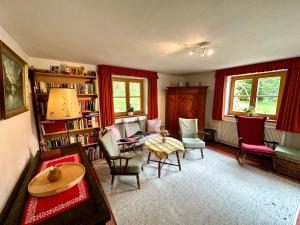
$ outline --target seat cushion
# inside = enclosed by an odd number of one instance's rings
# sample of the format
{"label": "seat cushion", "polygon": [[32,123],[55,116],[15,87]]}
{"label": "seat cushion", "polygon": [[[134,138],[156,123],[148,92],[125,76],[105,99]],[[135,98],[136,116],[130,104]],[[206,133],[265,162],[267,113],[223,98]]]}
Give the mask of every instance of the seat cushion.
{"label": "seat cushion", "polygon": [[185,148],[204,148],[205,146],[205,142],[198,138],[182,138],[182,141]]}
{"label": "seat cushion", "polygon": [[161,120],[159,119],[153,119],[151,120],[147,120],[147,132],[150,133],[159,133],[160,131],[161,124]]}
{"label": "seat cushion", "polygon": [[242,143],[242,147],[243,151],[248,152],[254,152],[266,154],[273,154],[276,152],[273,149],[268,147],[264,145],[253,145]]}
{"label": "seat cushion", "polygon": [[286,157],[284,158],[292,159],[298,161],[300,161],[300,149],[297,149],[289,147],[281,146],[277,146],[275,150],[276,154],[279,156]]}
{"label": "seat cushion", "polygon": [[[127,152],[125,153],[120,154],[123,155],[130,156],[133,158],[129,160],[128,159],[128,163],[127,172],[130,173],[139,173],[141,169],[143,157],[143,153],[141,152]],[[120,171],[120,160],[115,160],[115,164],[114,171],[112,172],[119,173]],[[125,171],[126,160],[124,159],[122,159],[122,163],[121,166],[122,166],[121,170],[124,171]]]}
{"label": "seat cushion", "polygon": [[139,130],[140,132],[140,127],[138,122],[127,122],[129,123],[124,123],[124,124],[126,135],[127,138],[132,136],[138,132]]}

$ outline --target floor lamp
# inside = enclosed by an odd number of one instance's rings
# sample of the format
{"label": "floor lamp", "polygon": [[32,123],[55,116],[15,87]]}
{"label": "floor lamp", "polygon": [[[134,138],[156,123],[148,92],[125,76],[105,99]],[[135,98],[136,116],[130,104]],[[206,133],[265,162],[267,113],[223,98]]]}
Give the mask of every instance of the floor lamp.
{"label": "floor lamp", "polygon": [[71,88],[50,88],[47,109],[46,119],[49,120],[53,120],[55,121],[60,120],[64,120],[66,121],[67,133],[70,144],[70,128],[72,124],[72,120],[75,119],[82,117],[82,115],[80,111],[78,99],[76,90]]}

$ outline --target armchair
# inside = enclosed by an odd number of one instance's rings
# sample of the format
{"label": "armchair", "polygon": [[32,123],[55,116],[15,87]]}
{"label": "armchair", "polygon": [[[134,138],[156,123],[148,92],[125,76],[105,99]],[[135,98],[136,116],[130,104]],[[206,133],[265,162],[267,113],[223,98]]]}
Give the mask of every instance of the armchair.
{"label": "armchair", "polygon": [[[272,158],[273,169],[275,170],[275,164],[274,159],[275,153],[275,149],[278,144],[278,142],[264,140],[264,128],[267,117],[259,118],[261,117],[255,117],[235,116],[237,123],[237,127],[239,142],[239,146],[240,150],[236,156],[238,162],[243,165],[245,160],[248,153],[267,156]],[[242,154],[242,163],[239,159]]]}
{"label": "armchair", "polygon": [[138,188],[140,189],[139,175],[140,171],[142,168],[142,161],[143,157],[142,152],[131,152],[121,153],[119,149],[111,130],[106,133],[100,139],[100,145],[103,151],[103,154],[108,164],[110,169],[110,173],[112,176],[111,185],[113,185],[115,176],[118,175],[127,175],[136,176]]}
{"label": "armchair", "polygon": [[[198,119],[191,119],[179,118],[179,124],[180,128],[179,135],[180,136],[184,146],[186,150],[188,149],[200,149],[201,153],[201,157],[204,158],[203,151],[204,146],[205,148],[205,142],[200,139],[199,137],[204,137],[205,132],[199,131],[198,130]],[[185,151],[183,155],[183,159],[185,156],[186,151]]]}

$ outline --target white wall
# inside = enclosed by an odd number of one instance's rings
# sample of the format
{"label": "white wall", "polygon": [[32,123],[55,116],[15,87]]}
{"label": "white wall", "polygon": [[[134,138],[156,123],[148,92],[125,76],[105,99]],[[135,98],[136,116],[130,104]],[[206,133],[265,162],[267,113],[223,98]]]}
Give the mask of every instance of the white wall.
{"label": "white wall", "polygon": [[[1,211],[22,171],[24,168],[31,154],[34,155],[38,148],[38,144],[31,104],[31,93],[27,73],[26,75],[25,83],[26,89],[26,99],[29,111],[18,115],[9,119],[0,121],[0,169],[1,173],[0,184],[0,211]],[[25,61],[28,62],[29,57],[7,33],[0,25],[0,39]]]}
{"label": "white wall", "polygon": [[158,115],[161,120],[163,126],[165,125],[165,121],[166,97],[166,93],[167,87],[177,86],[178,84],[178,82],[183,83],[184,81],[184,77],[176,76],[169,75],[165,74],[158,73],[158,78],[159,76],[158,83]]}
{"label": "white wall", "polygon": [[[213,102],[214,98],[215,76],[215,71],[211,71],[209,72],[205,72],[196,74],[186,75],[185,78],[185,82],[189,82],[190,86],[198,86],[199,82],[202,84],[200,85],[209,86],[207,95],[205,127],[210,128],[217,130],[217,140],[222,143],[228,144],[234,146],[238,146],[237,131],[236,126],[235,119],[231,118],[227,118],[223,121],[217,121],[212,119]],[[283,132],[275,129],[276,123],[266,123],[266,129],[265,134],[267,139],[277,141],[284,145],[294,147],[300,149],[300,134],[291,133],[287,132]]]}

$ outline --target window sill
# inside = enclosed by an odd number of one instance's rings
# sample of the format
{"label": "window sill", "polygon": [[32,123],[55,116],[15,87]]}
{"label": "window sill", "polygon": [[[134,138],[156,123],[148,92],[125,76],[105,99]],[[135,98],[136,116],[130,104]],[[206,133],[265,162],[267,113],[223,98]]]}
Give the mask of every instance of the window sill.
{"label": "window sill", "polygon": [[147,114],[136,114],[132,116],[125,115],[127,116],[115,116],[115,119],[118,119],[131,118],[143,116],[146,116],[147,118]]}
{"label": "window sill", "polygon": [[[267,119],[266,122],[271,123],[275,123],[276,125],[277,121],[278,120],[271,119]],[[224,117],[230,119],[234,119],[235,115],[224,115]]]}

